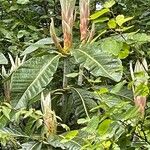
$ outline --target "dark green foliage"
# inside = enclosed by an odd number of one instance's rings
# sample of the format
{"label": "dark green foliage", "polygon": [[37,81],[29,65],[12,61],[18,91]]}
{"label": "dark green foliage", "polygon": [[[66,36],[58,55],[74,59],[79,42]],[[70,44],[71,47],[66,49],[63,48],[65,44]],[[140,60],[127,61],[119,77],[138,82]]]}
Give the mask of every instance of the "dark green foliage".
{"label": "dark green foliage", "polygon": [[[58,51],[49,31],[51,19],[54,18],[56,33],[61,46],[63,47],[63,36],[61,22],[61,8],[59,0],[0,0],[0,149],[43,150],[141,150],[150,149],[150,123],[149,80],[149,73],[150,51],[149,44],[150,40],[149,15],[150,0],[108,0],[107,2],[98,0],[91,0],[90,3],[91,14],[89,22],[89,33],[95,23],[95,33],[92,39],[88,39],[86,44],[81,44],[80,40],[79,17],[80,13],[79,8],[79,1],[76,1],[76,19],[73,28],[73,45],[68,55],[64,55],[60,50]],[[135,106],[134,99],[139,95],[147,98],[144,117],[140,115],[139,109]],[[57,134],[49,132],[53,126],[47,127],[47,121],[51,126],[51,122],[57,119]],[[140,64],[140,71],[132,73],[132,65],[135,66],[137,59]],[[95,11],[96,2],[102,3],[102,10]],[[142,64],[143,58],[147,59],[148,68]]]}

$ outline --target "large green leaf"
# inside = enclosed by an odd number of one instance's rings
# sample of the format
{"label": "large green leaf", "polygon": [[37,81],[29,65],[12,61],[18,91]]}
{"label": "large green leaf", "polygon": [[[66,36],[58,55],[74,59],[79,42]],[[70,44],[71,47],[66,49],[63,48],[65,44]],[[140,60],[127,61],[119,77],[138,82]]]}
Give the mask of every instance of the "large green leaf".
{"label": "large green leaf", "polygon": [[49,84],[53,77],[53,75],[56,71],[58,64],[60,56],[58,55],[50,54],[52,55],[47,55],[40,57],[33,58],[29,60],[23,65],[13,74],[12,79],[12,91],[13,101],[12,99],[13,104],[15,107],[16,108],[26,107],[28,103],[28,101],[36,96]]}
{"label": "large green leaf", "polygon": [[0,54],[0,64],[7,64],[8,62],[5,56],[1,53]]}
{"label": "large green leaf", "polygon": [[119,82],[122,76],[122,70],[123,70],[121,61],[110,54],[102,51],[99,46],[95,43],[94,44],[85,46],[80,48],[81,49],[76,49],[72,51],[72,54],[75,58],[78,63],[82,63],[87,70],[89,70],[92,75],[96,76],[100,76],[107,77],[113,80]]}

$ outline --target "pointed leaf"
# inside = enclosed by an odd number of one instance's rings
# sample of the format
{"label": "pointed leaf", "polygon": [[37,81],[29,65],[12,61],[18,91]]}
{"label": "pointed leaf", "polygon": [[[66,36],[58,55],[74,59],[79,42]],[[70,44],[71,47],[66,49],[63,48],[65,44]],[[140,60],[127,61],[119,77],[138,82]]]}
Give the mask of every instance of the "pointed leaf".
{"label": "pointed leaf", "polygon": [[45,45],[49,45],[54,43],[51,38],[45,38],[43,39],[42,39],[38,41],[37,42],[32,44],[28,47],[22,52],[21,56],[28,54],[31,54],[29,53],[33,52],[39,48]]}
{"label": "pointed leaf", "polygon": [[16,107],[17,108],[26,107],[28,103],[28,101],[36,96],[49,84],[53,77],[53,75],[56,71],[58,64],[60,56],[58,55],[50,54],[52,55],[46,55],[41,57],[33,58],[24,63],[13,75],[12,78],[12,96],[15,98],[11,101],[13,101],[13,103]]}
{"label": "pointed leaf", "polygon": [[55,30],[54,21],[51,17],[50,31],[50,34],[53,41],[57,49],[61,51],[62,49],[62,48],[59,42],[59,38],[57,36]]}
{"label": "pointed leaf", "polygon": [[8,62],[5,56],[1,53],[0,54],[0,64],[7,64]]}

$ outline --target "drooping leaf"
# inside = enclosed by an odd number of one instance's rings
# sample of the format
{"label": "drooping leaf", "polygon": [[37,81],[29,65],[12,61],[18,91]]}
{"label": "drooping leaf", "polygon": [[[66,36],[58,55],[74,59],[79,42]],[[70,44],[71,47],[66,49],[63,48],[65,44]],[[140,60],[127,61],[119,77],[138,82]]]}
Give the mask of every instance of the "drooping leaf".
{"label": "drooping leaf", "polygon": [[29,53],[33,52],[39,48],[45,45],[49,45],[54,43],[51,38],[46,38],[42,39],[33,44],[32,44],[28,47],[22,52],[21,56],[28,54],[31,54]]}
{"label": "drooping leaf", "polygon": [[75,58],[77,62],[83,64],[84,67],[88,70],[89,70],[92,75],[97,76],[101,76],[106,77],[118,82],[121,79],[122,75],[122,64],[120,60],[112,56],[112,55],[102,51],[100,47],[101,46],[96,45],[96,43],[95,43],[91,45],[87,45],[79,49],[76,49],[72,51],[72,54]]}
{"label": "drooping leaf", "polygon": [[50,54],[52,55],[47,55],[30,59],[24,64],[13,74],[12,79],[12,91],[13,101],[12,99],[13,104],[15,107],[16,108],[26,107],[28,103],[28,101],[36,96],[49,84],[53,77],[53,75],[55,72],[57,68],[60,56],[58,55]]}
{"label": "drooping leaf", "polygon": [[0,64],[7,64],[8,62],[8,61],[5,56],[1,53],[0,54]]}

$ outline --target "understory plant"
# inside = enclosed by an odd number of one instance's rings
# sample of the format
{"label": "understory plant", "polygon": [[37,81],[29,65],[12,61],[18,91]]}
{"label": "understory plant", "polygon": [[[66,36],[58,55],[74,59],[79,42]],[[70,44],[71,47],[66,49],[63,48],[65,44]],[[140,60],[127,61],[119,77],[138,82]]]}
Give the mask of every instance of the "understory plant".
{"label": "understory plant", "polygon": [[[132,31],[134,26],[129,24],[133,17],[126,17],[122,14],[114,14],[113,9],[117,3],[113,0],[110,0],[104,3],[102,9],[94,12],[90,16],[90,0],[80,0],[79,3],[74,0],[60,0],[61,16],[61,28],[60,32],[56,27],[55,19],[51,17],[50,28],[50,36],[43,38],[28,46],[18,55],[9,54],[8,60],[6,56],[0,53],[1,75],[2,79],[1,81],[3,89],[0,103],[0,135],[1,149],[57,149],[80,150],[99,150],[112,149],[116,150],[131,149],[146,149],[150,148],[149,115],[149,108],[145,107],[149,105],[148,99],[149,93],[149,86],[148,63],[139,49],[150,41],[150,35],[136,31]],[[138,56],[131,62],[134,55]],[[135,65],[135,69],[133,69],[132,65]]]}

